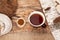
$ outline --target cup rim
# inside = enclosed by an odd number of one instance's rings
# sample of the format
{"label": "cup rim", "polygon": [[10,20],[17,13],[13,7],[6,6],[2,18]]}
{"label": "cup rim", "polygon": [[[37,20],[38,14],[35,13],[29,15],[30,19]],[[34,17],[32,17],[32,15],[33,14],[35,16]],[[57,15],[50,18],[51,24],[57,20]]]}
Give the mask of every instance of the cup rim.
{"label": "cup rim", "polygon": [[[45,17],[42,12],[37,11],[33,11],[33,13],[32,11],[28,18],[28,22],[33,26],[38,27],[44,24],[45,22]],[[30,22],[30,17],[34,14],[38,14],[42,16],[43,18],[43,22],[39,25],[35,25]]]}
{"label": "cup rim", "polygon": [[[26,23],[24,19],[24,18],[18,18],[17,21],[17,26],[20,28],[24,27],[24,26]],[[19,25],[18,22],[20,19],[21,19],[25,22],[21,25]]]}

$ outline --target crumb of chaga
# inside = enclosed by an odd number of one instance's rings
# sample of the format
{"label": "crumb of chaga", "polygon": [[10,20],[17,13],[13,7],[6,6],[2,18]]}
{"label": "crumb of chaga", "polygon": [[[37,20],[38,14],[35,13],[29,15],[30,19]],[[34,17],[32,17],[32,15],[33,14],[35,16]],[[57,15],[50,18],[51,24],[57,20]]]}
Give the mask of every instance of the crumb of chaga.
{"label": "crumb of chaga", "polygon": [[58,6],[59,4],[59,2],[55,1],[57,4]]}
{"label": "crumb of chaga", "polygon": [[58,17],[52,22],[54,22],[53,26],[55,27],[53,28],[60,29],[60,17]]}
{"label": "crumb of chaga", "polygon": [[60,22],[60,16],[56,18],[53,22],[56,23]]}
{"label": "crumb of chaga", "polygon": [[58,4],[59,6],[59,2],[55,1],[55,3],[57,3],[56,7]]}
{"label": "crumb of chaga", "polygon": [[44,10],[46,11],[50,10],[51,7],[48,7]]}

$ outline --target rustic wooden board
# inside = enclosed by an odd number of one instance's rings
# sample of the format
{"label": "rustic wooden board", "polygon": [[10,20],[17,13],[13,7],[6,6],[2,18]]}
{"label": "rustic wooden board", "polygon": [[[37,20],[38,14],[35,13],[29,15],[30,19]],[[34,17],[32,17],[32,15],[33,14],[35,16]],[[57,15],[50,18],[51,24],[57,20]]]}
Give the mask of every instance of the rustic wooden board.
{"label": "rustic wooden board", "polygon": [[[27,22],[28,20],[27,19],[29,15],[32,11],[41,11],[42,13],[42,9],[40,4],[38,0],[17,0],[18,6],[18,8],[15,14],[16,14],[16,16],[10,17],[12,18],[12,20],[13,24],[13,28],[12,28],[11,32],[10,32],[7,34],[0,37],[0,40],[54,40],[54,39],[50,31],[50,29],[47,23],[47,21],[45,22],[46,26],[46,28],[41,28],[43,27],[38,28],[34,28]],[[17,15],[18,15],[20,15],[25,19],[26,23],[26,24],[23,28],[19,28],[16,24],[16,19],[18,18]],[[13,17],[15,17],[17,18],[13,18]],[[20,17],[21,16],[19,16],[19,17]]]}

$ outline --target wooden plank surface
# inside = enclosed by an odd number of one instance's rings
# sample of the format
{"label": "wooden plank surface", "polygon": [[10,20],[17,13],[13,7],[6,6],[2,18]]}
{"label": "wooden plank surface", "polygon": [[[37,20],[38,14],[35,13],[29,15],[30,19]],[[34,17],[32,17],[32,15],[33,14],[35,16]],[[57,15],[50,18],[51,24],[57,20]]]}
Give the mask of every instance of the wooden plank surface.
{"label": "wooden plank surface", "polygon": [[[37,11],[35,10],[42,11],[41,5],[40,4],[38,0],[17,0],[18,7],[15,14],[17,14],[15,16],[11,17],[12,19],[13,24],[13,28],[12,28],[11,32],[10,32],[7,34],[0,37],[0,40],[54,40],[53,36],[52,35],[48,26],[47,21],[46,22],[46,26],[47,24],[46,28],[41,28],[43,27],[38,28],[34,28],[27,22],[28,20],[27,19],[29,15],[32,11]],[[22,15],[21,16],[22,17],[25,19],[26,23],[26,24],[23,28],[19,28],[16,24],[16,20],[18,19],[17,15]],[[15,17],[17,18],[14,18]],[[20,17],[20,16],[19,16],[19,17]]]}

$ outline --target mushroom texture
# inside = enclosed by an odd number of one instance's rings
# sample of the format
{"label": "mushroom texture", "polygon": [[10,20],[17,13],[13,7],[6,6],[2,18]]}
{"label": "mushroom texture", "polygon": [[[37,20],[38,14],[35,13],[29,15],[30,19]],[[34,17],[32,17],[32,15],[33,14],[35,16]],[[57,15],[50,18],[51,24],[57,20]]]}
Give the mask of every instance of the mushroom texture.
{"label": "mushroom texture", "polygon": [[11,18],[14,14],[15,16],[15,13],[17,9],[18,5],[17,0],[0,0],[0,12],[9,16]]}
{"label": "mushroom texture", "polygon": [[0,36],[5,34],[9,32],[10,32],[10,31],[12,28],[12,23],[8,16],[4,15],[5,14],[0,14]]}

